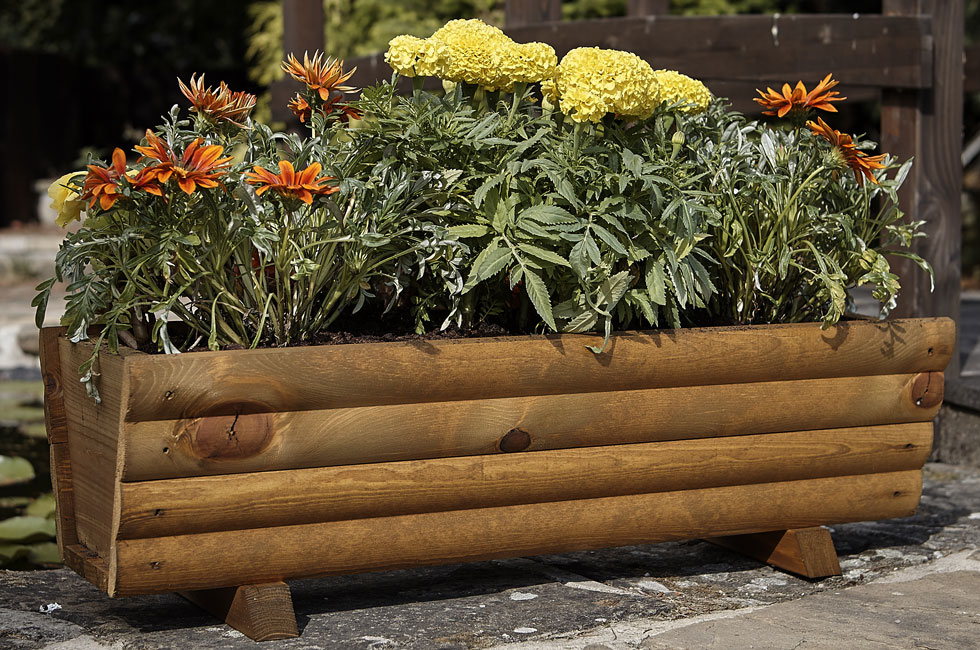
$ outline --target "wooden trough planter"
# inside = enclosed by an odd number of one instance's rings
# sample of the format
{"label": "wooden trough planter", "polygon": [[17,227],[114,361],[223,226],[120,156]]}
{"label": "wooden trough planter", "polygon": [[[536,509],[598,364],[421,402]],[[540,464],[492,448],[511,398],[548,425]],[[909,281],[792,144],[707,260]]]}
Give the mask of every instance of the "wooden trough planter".
{"label": "wooden trough planter", "polygon": [[577,335],[387,343],[163,355],[101,355],[100,404],[87,397],[76,373],[91,347],[68,342],[57,328],[41,333],[46,413],[58,510],[58,540],[66,564],[111,596],[180,591],[256,639],[297,635],[286,579],[710,537],[788,570],[815,578],[840,572],[830,538],[821,525],[907,516],[917,507],[943,385],[943,371],[954,349],[954,324],[948,319],[910,319],[884,322],[848,322],[822,331],[817,323],[617,334],[601,356],[584,348],[597,338]]}

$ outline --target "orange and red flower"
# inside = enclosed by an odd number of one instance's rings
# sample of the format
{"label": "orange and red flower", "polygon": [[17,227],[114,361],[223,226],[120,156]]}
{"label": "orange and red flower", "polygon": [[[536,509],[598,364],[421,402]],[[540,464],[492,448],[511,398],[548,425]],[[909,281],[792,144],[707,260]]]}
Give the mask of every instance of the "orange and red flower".
{"label": "orange and red flower", "polygon": [[204,74],[199,79],[191,75],[189,88],[182,80],[178,79],[178,83],[181,91],[191,102],[193,111],[212,121],[225,121],[244,128],[243,122],[255,107],[256,97],[248,93],[231,91],[224,81],[220,82],[217,90],[204,86]]}
{"label": "orange and red flower", "polygon": [[288,108],[300,119],[300,122],[304,123],[312,116],[312,109],[309,104],[301,95],[297,94],[288,104]]}
{"label": "orange and red flower", "polygon": [[278,164],[281,173],[275,174],[256,164],[253,172],[246,174],[246,182],[259,186],[256,190],[256,194],[260,195],[270,189],[274,190],[282,196],[290,196],[298,198],[308,205],[312,203],[313,195],[328,195],[338,190],[337,186],[323,185],[333,177],[318,177],[322,166],[318,163],[313,163],[301,171],[295,171],[292,164],[288,161],[282,160]]}
{"label": "orange and red flower", "polygon": [[227,171],[228,164],[232,157],[221,157],[224,148],[219,145],[203,145],[203,138],[198,138],[188,144],[179,160],[166,142],[147,129],[146,137],[149,146],[138,146],[134,148],[145,157],[158,161],[158,164],[144,168],[141,173],[145,173],[147,183],[151,176],[160,183],[165,185],[173,176],[180,188],[188,195],[198,188],[214,188],[220,185],[219,176]]}
{"label": "orange and red flower", "polygon": [[829,91],[840,82],[831,79],[832,74],[828,74],[812,91],[808,92],[802,81],[798,81],[795,87],[791,89],[788,83],[783,85],[781,94],[769,87],[765,93],[757,89],[761,97],[753,98],[755,102],[768,110],[763,111],[763,115],[776,115],[781,118],[794,109],[805,112],[812,108],[832,112],[838,111],[830,102],[843,101],[846,97],[839,97],[839,91]]}
{"label": "orange and red flower", "polygon": [[109,210],[122,195],[119,188],[120,179],[126,175],[126,155],[120,148],[115,148],[112,155],[112,164],[106,168],[91,164],[86,167],[89,171],[83,183],[82,192],[79,197],[80,200],[89,199],[89,210],[98,202],[102,210]]}
{"label": "orange and red flower", "polygon": [[852,169],[859,185],[863,185],[864,177],[877,184],[878,182],[874,175],[872,170],[884,168],[885,154],[871,156],[858,149],[850,136],[833,129],[818,117],[818,122],[808,121],[807,125],[813,133],[819,135],[829,142],[838,153],[843,163]]}
{"label": "orange and red flower", "polygon": [[355,88],[341,85],[351,77],[356,70],[355,68],[345,73],[343,69],[343,61],[328,58],[324,61],[322,53],[316,51],[312,60],[304,52],[304,59],[301,64],[296,57],[291,54],[282,63],[282,69],[296,80],[306,84],[308,88],[318,93],[321,100],[330,101],[332,93],[343,93],[351,91]]}

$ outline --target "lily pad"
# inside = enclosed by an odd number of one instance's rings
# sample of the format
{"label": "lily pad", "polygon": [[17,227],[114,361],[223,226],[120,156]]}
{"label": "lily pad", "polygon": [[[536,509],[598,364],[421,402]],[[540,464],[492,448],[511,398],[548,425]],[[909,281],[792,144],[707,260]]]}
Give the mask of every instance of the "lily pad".
{"label": "lily pad", "polygon": [[0,487],[27,482],[35,478],[35,472],[30,462],[25,459],[17,457],[12,457],[0,455]]}
{"label": "lily pad", "polygon": [[0,521],[0,542],[12,542],[27,543],[37,541],[46,541],[52,539],[55,535],[55,521],[46,517],[26,516],[20,516]]}
{"label": "lily pad", "polygon": [[29,561],[36,565],[61,564],[62,560],[60,554],[57,543],[53,542],[41,542],[30,545],[30,552],[28,556]]}
{"label": "lily pad", "polygon": [[31,548],[27,545],[15,544],[0,544],[0,566],[4,566],[29,556]]}
{"label": "lily pad", "polygon": [[52,565],[61,563],[61,558],[56,542],[39,542],[32,544],[0,544],[0,567],[10,565],[23,560],[35,565]]}
{"label": "lily pad", "polygon": [[27,506],[24,510],[25,515],[50,519],[55,516],[55,500],[53,494],[49,492],[41,495]]}

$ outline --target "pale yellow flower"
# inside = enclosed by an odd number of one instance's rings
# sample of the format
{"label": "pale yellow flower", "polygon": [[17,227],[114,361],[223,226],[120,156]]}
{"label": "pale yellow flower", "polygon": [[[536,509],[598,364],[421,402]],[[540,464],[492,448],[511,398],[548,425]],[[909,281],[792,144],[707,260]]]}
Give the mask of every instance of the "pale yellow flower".
{"label": "pale yellow flower", "polygon": [[657,70],[655,74],[660,87],[661,100],[669,104],[683,103],[685,105],[677,109],[688,113],[700,113],[705,111],[713,98],[710,92],[703,83],[678,72],[670,70]]}
{"label": "pale yellow flower", "polygon": [[61,227],[66,227],[71,221],[80,220],[80,214],[86,202],[79,200],[79,193],[68,184],[73,177],[85,177],[85,172],[71,172],[61,177],[49,186],[47,194],[53,200],[49,207],[57,212],[56,224]]}
{"label": "pale yellow flower", "polygon": [[450,81],[477,85],[489,90],[495,90],[506,84],[500,77],[501,52],[514,44],[501,30],[475,19],[467,20],[452,20],[434,33],[429,40],[442,45],[445,49],[445,56],[440,58],[435,67],[436,76]]}
{"label": "pale yellow flower", "polygon": [[389,41],[389,47],[384,57],[386,63],[390,65],[394,71],[403,76],[412,77],[416,75],[415,66],[417,54],[423,41],[424,40],[410,35],[399,35]]}
{"label": "pale yellow flower", "polygon": [[[573,49],[562,60],[555,72],[555,88],[560,109],[577,122],[597,122],[609,112],[627,119],[647,119],[661,102],[660,89],[654,72],[647,62],[632,53],[591,47]],[[552,92],[550,88],[543,89],[546,94]]]}
{"label": "pale yellow flower", "polygon": [[392,39],[389,43],[389,48],[385,55],[385,61],[399,74],[406,77],[425,76],[436,76],[442,67],[447,56],[446,48],[440,42],[429,39],[423,39],[408,35],[400,35]]}
{"label": "pale yellow flower", "polygon": [[497,86],[509,91],[513,89],[513,83],[533,83],[551,79],[554,75],[557,63],[557,57],[553,48],[545,43],[533,42],[529,43],[512,43],[505,47],[501,48]]}

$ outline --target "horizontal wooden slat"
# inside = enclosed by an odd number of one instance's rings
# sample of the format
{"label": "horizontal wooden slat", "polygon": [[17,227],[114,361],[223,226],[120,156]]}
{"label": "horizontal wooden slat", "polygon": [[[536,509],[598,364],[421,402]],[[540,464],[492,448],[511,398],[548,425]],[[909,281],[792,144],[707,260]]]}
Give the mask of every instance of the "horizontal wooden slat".
{"label": "horizontal wooden slat", "polygon": [[[942,392],[942,374],[937,372],[914,375],[893,375],[736,384],[367,407],[132,423],[126,425],[122,481],[133,481],[194,476],[500,453],[502,439],[512,431],[528,440],[517,449],[541,450],[791,431],[931,421],[938,410]],[[931,390],[928,401],[919,399],[927,385]]]}
{"label": "horizontal wooden slat", "polygon": [[704,17],[659,16],[556,22],[515,28],[507,31],[517,41],[544,41],[554,46],[559,57],[574,47],[593,46],[631,51],[658,68],[676,69],[690,76],[734,80],[765,80],[794,83],[798,78],[814,84],[831,71],[840,82],[883,87],[923,88],[932,86],[930,20],[925,17],[896,17],[876,15],[797,15],[751,15]]}
{"label": "horizontal wooden slat", "polygon": [[932,422],[874,427],[795,432],[497,455],[425,460],[122,483],[119,538],[138,538],[298,524],[566,500],[916,469],[922,468],[930,452],[933,432]]}
{"label": "horizontal wooden slat", "polygon": [[290,526],[118,541],[116,582],[110,586],[110,596],[252,584],[305,577],[580,550],[708,536],[721,536],[909,515],[915,510],[921,490],[921,470],[889,473],[624,496]]}
{"label": "horizontal wooden slat", "polygon": [[[509,28],[506,32],[518,42],[541,41],[551,44],[560,57],[575,47],[595,46],[634,52],[657,68],[676,69],[688,75],[703,79],[793,82],[801,78],[810,87],[830,72],[844,84],[901,88],[926,88],[932,85],[932,39],[928,17],[865,15],[823,15],[752,15],[705,17],[655,16],[543,23]],[[348,68],[358,66],[352,82],[360,87],[391,78],[392,72],[381,54],[347,60]]]}
{"label": "horizontal wooden slat", "polygon": [[129,355],[125,359],[131,385],[126,420],[139,421],[245,413],[304,410],[684,386],[935,371],[944,369],[953,351],[954,326],[950,318],[846,323],[822,330],[818,324],[804,324],[627,333],[615,336],[604,353],[596,356],[585,345],[601,345],[601,338],[590,335],[539,336],[423,342],[406,342],[213,352],[176,355]]}

